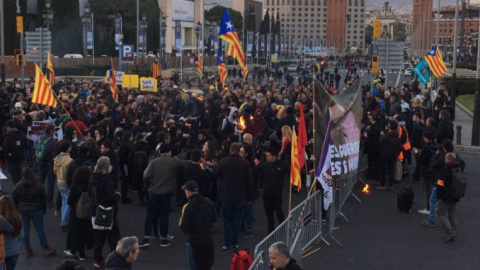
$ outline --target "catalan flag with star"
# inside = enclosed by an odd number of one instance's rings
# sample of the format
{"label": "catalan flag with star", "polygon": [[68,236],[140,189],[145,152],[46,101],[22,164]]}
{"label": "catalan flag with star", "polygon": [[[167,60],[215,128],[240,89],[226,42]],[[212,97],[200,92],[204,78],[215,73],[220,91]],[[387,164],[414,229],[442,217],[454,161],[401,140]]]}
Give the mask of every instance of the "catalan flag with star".
{"label": "catalan flag with star", "polygon": [[199,77],[201,79],[203,75],[203,64],[202,59],[197,49],[197,53],[194,59],[194,63],[197,65],[197,74]]}
{"label": "catalan flag with star", "polygon": [[246,64],[245,56],[243,51],[242,46],[236,31],[229,14],[226,8],[224,8],[220,28],[219,37],[228,43],[228,47],[227,52],[228,55],[235,58],[239,64],[242,69],[244,79],[246,78],[248,71]]}
{"label": "catalan flag with star", "polygon": [[225,86],[225,84],[228,73],[227,70],[225,63],[223,61],[222,51],[220,47],[219,46],[217,53],[217,66],[221,84],[222,84],[223,89]]}
{"label": "catalan flag with star", "polygon": [[433,46],[431,50],[427,53],[425,57],[424,57],[428,64],[429,68],[432,72],[435,77],[440,77],[445,73],[447,69],[444,62],[440,51],[437,46]]}
{"label": "catalan flag with star", "polygon": [[160,61],[159,62],[157,55],[154,59],[152,69],[152,76],[153,78],[157,78],[161,76],[161,72]]}

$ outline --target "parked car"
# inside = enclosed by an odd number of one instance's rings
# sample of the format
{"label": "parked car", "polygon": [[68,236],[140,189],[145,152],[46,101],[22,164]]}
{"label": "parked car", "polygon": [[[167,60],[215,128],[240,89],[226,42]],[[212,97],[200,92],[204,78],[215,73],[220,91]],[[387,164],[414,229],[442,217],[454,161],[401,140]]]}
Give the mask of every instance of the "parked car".
{"label": "parked car", "polygon": [[296,72],[297,70],[297,65],[293,64],[291,64],[287,66],[287,70],[290,72]]}
{"label": "parked car", "polygon": [[62,57],[65,58],[82,58],[84,57],[80,54],[66,54]]}
{"label": "parked car", "polygon": [[406,68],[404,74],[406,76],[411,76],[413,73],[413,69],[411,68]]}

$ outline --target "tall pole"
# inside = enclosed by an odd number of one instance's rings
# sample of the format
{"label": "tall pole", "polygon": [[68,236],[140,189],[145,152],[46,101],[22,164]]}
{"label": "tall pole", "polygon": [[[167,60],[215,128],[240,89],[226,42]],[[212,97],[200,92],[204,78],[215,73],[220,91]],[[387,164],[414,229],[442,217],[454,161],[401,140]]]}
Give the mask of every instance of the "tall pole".
{"label": "tall pole", "polygon": [[[201,40],[202,44],[201,48],[202,68],[202,75],[204,72],[205,61],[204,54],[204,50],[205,46],[204,41],[204,35],[205,17],[205,0],[202,0],[202,13],[201,18],[202,16],[201,34]],[[197,51],[198,53],[198,48]]]}
{"label": "tall pole", "polygon": [[454,39],[453,60],[453,69],[451,85],[450,98],[450,100],[452,108],[452,120],[456,119],[455,118],[456,96],[456,75],[457,57],[457,53],[458,31],[458,25],[459,5],[459,1],[461,0],[456,0],[455,12],[454,33]]}
{"label": "tall pole", "polygon": [[431,42],[430,29],[432,25],[432,17],[431,6],[432,5],[428,4],[428,9],[427,7],[428,12],[427,17],[428,17],[427,24],[427,43],[426,50],[428,51],[431,45]]}
{"label": "tall pole", "polygon": [[136,68],[137,74],[139,71],[139,33],[139,0],[136,0],[136,58]]}
{"label": "tall pole", "polygon": [[438,0],[437,11],[436,29],[436,38],[435,43],[438,47],[439,43],[439,29],[440,13],[440,0]]}
{"label": "tall pole", "polygon": [[83,23],[82,27],[83,33],[83,41],[84,59],[84,65],[87,66],[88,59],[87,44],[87,32],[86,27],[87,29],[87,24],[85,19],[85,15],[83,16],[82,17]]}
{"label": "tall pole", "polygon": [[22,87],[24,87],[25,86],[24,81],[25,74],[24,69],[25,68],[24,63],[25,59],[23,58],[27,56],[26,55],[24,52],[24,32],[22,31],[21,35],[20,33],[20,38],[21,54],[22,58],[21,65],[21,75]]}
{"label": "tall pole", "polygon": [[4,26],[4,1],[2,0],[0,0],[0,18],[1,16],[0,25],[0,30],[1,46],[0,51],[1,49],[1,75],[0,73],[2,83],[5,83],[5,44],[4,39],[5,41]]}
{"label": "tall pole", "polygon": [[95,50],[95,45],[94,32],[95,34],[94,29],[94,18],[93,13],[92,11],[91,17],[91,21],[92,37],[92,65],[95,65],[95,52],[94,54]]}
{"label": "tall pole", "polygon": [[43,73],[43,21],[40,27],[40,67]]}
{"label": "tall pole", "polygon": [[471,142],[472,146],[479,146],[480,144],[480,45],[479,47],[480,41],[480,35],[478,35],[477,48],[477,58],[476,81],[475,91],[474,110],[473,118],[472,133],[472,140]]}

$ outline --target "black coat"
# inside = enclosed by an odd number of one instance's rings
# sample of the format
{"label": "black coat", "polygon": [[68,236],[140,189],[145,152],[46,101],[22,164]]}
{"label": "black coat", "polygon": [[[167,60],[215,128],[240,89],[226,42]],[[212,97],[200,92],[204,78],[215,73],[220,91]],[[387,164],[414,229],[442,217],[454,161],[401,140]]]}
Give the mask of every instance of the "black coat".
{"label": "black coat", "polygon": [[254,190],[252,170],[249,164],[238,155],[230,155],[220,160],[220,161],[215,172],[215,176],[219,184],[219,196],[224,203],[243,203],[249,201],[253,201],[254,195]]}
{"label": "black coat", "polygon": [[128,270],[132,269],[131,267],[131,263],[129,263],[121,256],[114,250],[108,255],[106,260],[105,263],[105,270]]}
{"label": "black coat", "polygon": [[381,126],[379,122],[373,123],[375,124],[370,125],[370,129],[369,127],[366,132],[368,137],[365,145],[367,152],[367,154],[372,155],[379,155],[380,153],[380,136],[382,127]]}
{"label": "black coat", "polygon": [[263,196],[264,198],[277,199],[281,200],[283,193],[283,187],[285,182],[285,178],[289,172],[289,166],[284,162],[280,160],[277,160],[272,163],[267,162],[259,164],[258,166],[254,168],[254,171],[260,173],[264,185],[263,189],[264,191]]}
{"label": "black coat", "polygon": [[442,201],[446,203],[455,203],[459,201],[459,199],[454,193],[452,189],[453,177],[453,169],[460,167],[460,162],[456,161],[451,164],[447,164],[439,173],[436,188],[437,186],[437,198]]}
{"label": "black coat", "polygon": [[86,249],[91,249],[94,244],[94,233],[91,222],[91,219],[78,219],[76,216],[76,206],[82,192],[86,192],[89,190],[82,190],[76,186],[72,186],[70,189],[70,193],[67,202],[70,207],[71,207],[68,228],[66,246],[73,251],[78,251],[85,245]]}

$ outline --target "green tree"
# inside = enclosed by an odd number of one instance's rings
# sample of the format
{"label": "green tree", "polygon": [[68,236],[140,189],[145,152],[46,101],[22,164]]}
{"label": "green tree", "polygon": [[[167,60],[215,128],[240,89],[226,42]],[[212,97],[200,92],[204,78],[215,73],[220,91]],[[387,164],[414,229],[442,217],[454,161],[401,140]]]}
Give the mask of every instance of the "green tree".
{"label": "green tree", "polygon": [[396,21],[393,25],[393,35],[394,41],[405,41],[406,37],[406,27],[405,23],[397,22]]}
{"label": "green tree", "polygon": [[4,44],[5,48],[5,55],[11,55],[14,53],[14,49],[19,49],[19,36],[16,31],[16,0],[4,0],[4,13],[5,19],[4,17],[5,26],[4,30],[5,40]]}
{"label": "green tree", "polygon": [[78,53],[83,55],[83,38],[81,20],[79,14],[79,0],[52,0],[52,9],[54,13],[53,21],[51,26],[52,38],[52,53],[61,57],[62,56],[69,53]]}
{"label": "green tree", "polygon": [[[209,21],[214,23],[219,26],[221,22],[223,11],[225,7],[217,5],[205,12],[205,19]],[[232,20],[232,22],[239,37],[241,39],[242,36],[243,26],[242,22],[243,18],[242,14],[239,12],[230,8],[226,8]]]}
{"label": "green tree", "polygon": [[373,26],[371,25],[367,25],[365,29],[365,45],[367,46],[372,43],[373,37]]}

